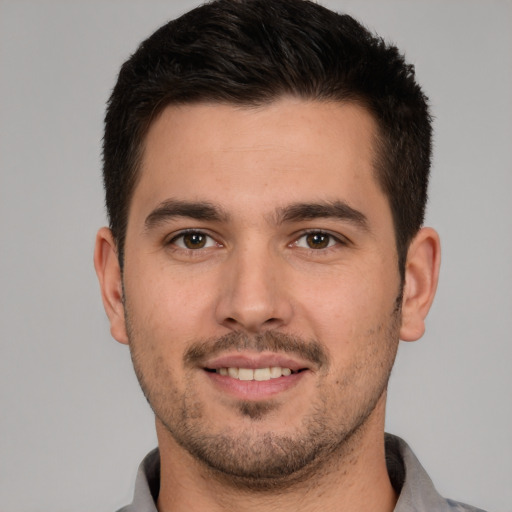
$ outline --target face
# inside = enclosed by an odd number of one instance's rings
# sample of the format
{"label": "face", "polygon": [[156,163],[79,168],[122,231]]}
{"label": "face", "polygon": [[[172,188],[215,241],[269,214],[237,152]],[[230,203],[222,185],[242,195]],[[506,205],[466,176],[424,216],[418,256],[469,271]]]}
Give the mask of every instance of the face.
{"label": "face", "polygon": [[377,130],[373,119],[361,106],[283,99],[259,109],[203,104],[167,108],[152,125],[146,139],[140,180],[135,189],[128,218],[123,279],[125,326],[115,334],[120,341],[129,341],[136,372],[165,437],[171,443],[218,473],[249,482],[264,478],[292,478],[341,451],[357,433],[382,428],[385,390],[397,347],[400,318],[397,302],[400,286],[392,218],[388,202],[374,178],[373,141]]}

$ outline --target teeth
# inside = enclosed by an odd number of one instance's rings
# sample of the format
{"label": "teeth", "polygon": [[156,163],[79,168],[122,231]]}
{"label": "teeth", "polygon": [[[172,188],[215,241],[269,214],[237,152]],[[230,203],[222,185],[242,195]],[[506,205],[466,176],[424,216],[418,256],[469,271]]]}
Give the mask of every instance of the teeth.
{"label": "teeth", "polygon": [[277,378],[281,376],[282,376],[282,370],[284,370],[280,367],[270,367],[270,378]]}
{"label": "teeth", "polygon": [[238,368],[231,367],[229,368],[228,369],[228,375],[233,378],[238,378],[239,370]]}
{"label": "teeth", "polygon": [[271,377],[270,368],[258,368],[260,369],[255,369],[253,372],[253,376],[254,380],[259,381],[263,381],[270,380]]}
{"label": "teeth", "polygon": [[215,372],[223,376],[229,376],[244,381],[249,381],[253,380],[258,381],[265,381],[283,376],[289,376],[292,372],[290,368],[278,367],[270,367],[253,369],[230,367],[228,368],[219,368]]}
{"label": "teeth", "polygon": [[243,368],[239,368],[238,371],[238,379],[244,381],[254,380],[254,370],[250,369]]}

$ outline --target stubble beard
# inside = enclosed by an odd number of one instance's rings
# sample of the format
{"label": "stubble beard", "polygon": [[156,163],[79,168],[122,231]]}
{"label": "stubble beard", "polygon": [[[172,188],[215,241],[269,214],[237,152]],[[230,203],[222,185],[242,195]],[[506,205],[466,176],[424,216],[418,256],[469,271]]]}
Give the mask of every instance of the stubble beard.
{"label": "stubble beard", "polygon": [[[350,369],[346,369],[343,375],[329,389],[321,388],[322,380],[318,381],[317,399],[311,404],[309,412],[292,433],[280,434],[270,431],[263,431],[257,427],[280,406],[271,400],[263,402],[240,401],[237,405],[239,415],[252,421],[254,426],[236,430],[229,427],[214,432],[206,416],[204,404],[189,390],[180,392],[173,379],[172,374],[160,357],[147,361],[148,351],[143,348],[143,339],[130,323],[129,311],[125,311],[133,365],[143,392],[158,419],[175,441],[205,468],[211,476],[240,490],[255,491],[269,491],[282,490],[304,482],[327,471],[329,467],[346,463],[350,460],[370,418],[380,400],[384,397],[397,349],[400,320],[400,312],[396,307],[388,324],[379,326],[368,333],[367,348]],[[259,350],[274,350],[286,347],[303,354],[319,350],[324,371],[329,367],[329,355],[318,343],[282,334],[267,333],[251,338],[239,333],[233,333],[216,341],[204,340],[194,345],[197,349],[213,344],[240,349],[249,347]],[[361,375],[372,384],[354,394],[354,387],[360,382]]]}

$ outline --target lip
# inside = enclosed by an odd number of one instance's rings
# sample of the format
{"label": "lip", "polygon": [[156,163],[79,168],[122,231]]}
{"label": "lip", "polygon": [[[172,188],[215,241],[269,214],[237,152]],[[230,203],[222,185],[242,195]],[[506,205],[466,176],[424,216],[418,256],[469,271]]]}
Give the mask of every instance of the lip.
{"label": "lip", "polygon": [[[243,400],[260,401],[271,398],[279,394],[292,389],[311,374],[311,363],[307,363],[302,360],[282,354],[270,353],[230,353],[206,361],[202,369],[205,376],[214,387],[220,391],[227,394],[236,399]],[[231,367],[255,369],[259,368],[274,367],[290,368],[294,374],[264,381],[242,381],[238,379],[221,375],[212,370]]]}
{"label": "lip", "polygon": [[205,361],[203,367],[208,369],[215,370],[222,368],[227,368],[232,367],[253,369],[271,367],[278,367],[289,368],[294,372],[306,369],[310,369],[311,364],[299,359],[282,354],[270,353],[236,353],[232,354],[227,354]]}
{"label": "lip", "polygon": [[227,376],[222,375],[204,370],[203,373],[218,390],[240,400],[262,401],[289,390],[298,385],[310,372],[306,370],[299,373],[294,373],[290,375],[264,381],[243,381]]}

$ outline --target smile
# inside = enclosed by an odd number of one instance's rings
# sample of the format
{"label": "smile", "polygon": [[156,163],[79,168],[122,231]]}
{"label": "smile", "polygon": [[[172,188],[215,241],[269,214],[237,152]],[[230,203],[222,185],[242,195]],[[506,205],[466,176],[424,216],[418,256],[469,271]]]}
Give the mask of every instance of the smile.
{"label": "smile", "polygon": [[225,353],[203,362],[200,367],[210,383],[218,390],[240,400],[266,400],[276,395],[294,388],[305,379],[310,380],[312,373],[307,361],[284,354],[268,352],[264,353],[255,353],[250,351]]}
{"label": "smile", "polygon": [[243,381],[249,381],[253,380],[258,381],[265,381],[282,377],[286,377],[294,373],[290,368],[277,366],[273,366],[267,367],[253,369],[249,368],[229,367],[224,367],[216,369],[215,372],[223,376],[226,376]]}

